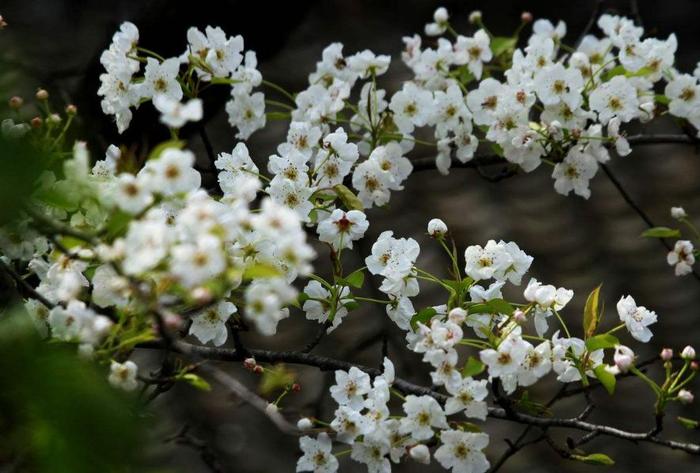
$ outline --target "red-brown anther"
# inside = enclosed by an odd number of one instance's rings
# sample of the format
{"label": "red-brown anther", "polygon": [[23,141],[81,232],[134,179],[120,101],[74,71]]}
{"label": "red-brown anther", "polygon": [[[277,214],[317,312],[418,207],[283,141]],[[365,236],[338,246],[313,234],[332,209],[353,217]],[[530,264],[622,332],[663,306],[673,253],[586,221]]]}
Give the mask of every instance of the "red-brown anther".
{"label": "red-brown anther", "polygon": [[525,11],[521,13],[521,21],[524,23],[529,23],[533,21],[533,16],[531,12]]}
{"label": "red-brown anther", "polygon": [[347,219],[346,215],[343,215],[343,217],[335,222],[335,223],[338,228],[340,232],[347,232],[351,225],[351,222]]}
{"label": "red-brown anther", "polygon": [[39,128],[42,126],[43,122],[42,118],[38,116],[32,118],[30,122],[31,126],[34,128]]}
{"label": "red-brown anther", "polygon": [[22,106],[24,102],[22,98],[18,96],[14,96],[9,99],[8,105],[9,103],[10,108],[17,110],[22,107]]}
{"label": "red-brown anther", "polygon": [[292,391],[295,392],[300,392],[301,390],[301,385],[297,383],[294,383],[291,388]]}
{"label": "red-brown anther", "polygon": [[36,93],[35,96],[36,99],[41,101],[46,100],[48,99],[49,95],[49,93],[44,89],[39,88]]}

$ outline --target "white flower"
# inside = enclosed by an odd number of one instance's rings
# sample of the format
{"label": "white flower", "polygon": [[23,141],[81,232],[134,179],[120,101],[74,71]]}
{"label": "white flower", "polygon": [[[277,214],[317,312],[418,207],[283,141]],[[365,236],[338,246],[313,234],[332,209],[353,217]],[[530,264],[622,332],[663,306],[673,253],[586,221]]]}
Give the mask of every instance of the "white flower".
{"label": "white flower", "polygon": [[313,421],[307,417],[305,417],[298,420],[297,424],[297,428],[302,431],[310,430],[313,426]]}
{"label": "white flower", "polygon": [[443,7],[439,7],[434,11],[433,18],[434,22],[425,25],[425,34],[429,36],[438,36],[444,33],[449,25],[448,21],[449,17],[448,11]]}
{"label": "white flower", "polygon": [[133,391],[139,386],[136,378],[138,369],[137,365],[129,360],[123,363],[120,363],[113,361],[110,366],[110,373],[108,377],[108,380],[111,385],[115,387],[120,388],[126,391]]}
{"label": "white flower", "polygon": [[290,303],[296,295],[294,288],[290,287],[284,279],[280,278],[268,278],[266,279],[254,279],[245,292],[245,307],[244,316],[249,320],[254,323],[258,331],[264,335],[270,336],[276,333],[278,323],[289,316],[289,310],[283,306]]}
{"label": "white flower", "polygon": [[686,275],[692,272],[692,267],[695,262],[694,247],[691,241],[687,240],[680,240],[675,243],[673,250],[668,253],[667,258],[668,265],[675,266],[675,272],[676,276],[681,276]]}
{"label": "white flower", "polygon": [[563,161],[555,165],[552,176],[555,180],[554,187],[557,192],[563,195],[568,195],[573,189],[574,193],[587,199],[590,197],[589,181],[594,177],[598,169],[597,161],[590,155],[582,151],[577,146],[570,149]]}
{"label": "white flower", "polygon": [[446,419],[445,413],[434,398],[426,395],[422,396],[407,395],[403,404],[403,408],[406,415],[402,420],[399,431],[404,434],[410,434],[413,439],[420,440],[426,440],[432,438],[434,434],[433,427],[441,429],[447,429],[448,425]]}
{"label": "white flower", "polygon": [[96,268],[91,282],[93,287],[92,294],[92,301],[99,307],[103,307],[113,306],[122,307],[126,305],[128,301],[129,287],[128,280],[118,275],[115,269],[109,264],[102,264]]}
{"label": "white flower", "polygon": [[563,38],[566,34],[567,28],[565,22],[559,21],[555,27],[550,20],[544,19],[538,19],[533,24],[533,35],[539,36],[548,37],[557,42]]}
{"label": "white flower", "polygon": [[389,66],[391,58],[387,55],[375,55],[371,50],[364,50],[353,55],[347,58],[347,63],[351,70],[358,74],[361,79],[365,79],[374,76],[378,76],[384,74],[387,70]]}
{"label": "white flower", "polygon": [[287,148],[293,148],[308,158],[312,155],[314,148],[318,146],[318,143],[322,135],[322,130],[318,127],[308,122],[293,121],[289,126],[286,143],[280,146],[285,149],[278,151],[282,154],[286,154]]}
{"label": "white flower", "polygon": [[243,38],[239,35],[234,37],[228,38],[223,30],[218,27],[207,26],[205,30],[207,35],[208,45],[205,61],[216,77],[226,77],[233,73],[240,64],[243,58],[241,53],[243,49]]}
{"label": "white flower", "polygon": [[688,215],[683,207],[671,207],[671,211],[670,211],[672,218],[679,220],[687,218]]}
{"label": "white flower", "polygon": [[378,161],[369,159],[359,164],[355,169],[352,178],[353,187],[358,191],[358,197],[362,202],[365,207],[370,207],[374,204],[380,206],[386,204],[389,200],[390,196],[390,192],[389,188],[390,184],[389,180],[391,176],[380,168]]}
{"label": "white flower", "polygon": [[381,436],[377,435],[366,436],[362,443],[353,443],[351,455],[352,459],[366,465],[368,469],[368,473],[391,473],[391,468],[390,461],[386,456],[390,450],[389,442]]}
{"label": "white flower", "polygon": [[454,63],[460,65],[466,64],[469,70],[476,79],[480,79],[483,71],[483,63],[489,62],[492,58],[492,54],[489,36],[482,28],[475,32],[473,37],[458,36],[454,46]]}
{"label": "white flower", "polygon": [[337,433],[337,440],[349,444],[353,444],[358,436],[368,434],[372,427],[368,418],[362,415],[359,410],[346,406],[341,406],[334,412],[334,418],[330,425],[333,430]]}
{"label": "white flower", "polygon": [[343,248],[353,248],[353,242],[362,238],[370,225],[364,213],[357,210],[351,210],[347,212],[340,209],[335,209],[328,217],[319,223],[317,229],[319,236],[319,240],[330,244],[336,252]]}
{"label": "white flower", "polygon": [[308,157],[294,148],[284,149],[282,156],[270,155],[268,163],[268,171],[276,176],[279,176],[299,184],[308,185],[308,170],[307,161]]}
{"label": "white flower", "polygon": [[159,94],[153,98],[153,103],[155,107],[161,114],[160,121],[171,128],[182,128],[188,121],[193,122],[201,120],[203,115],[202,103],[201,99],[192,99],[185,103],[182,103],[178,100],[173,99],[167,95]]}
{"label": "white flower", "polygon": [[393,112],[393,119],[400,132],[404,134],[409,134],[413,132],[415,126],[424,126],[431,120],[434,112],[434,107],[432,94],[428,91],[421,88],[412,82],[405,82],[401,90],[393,95],[389,105],[390,110]]}
{"label": "white flower", "polygon": [[607,124],[612,117],[617,116],[623,122],[628,122],[637,117],[639,113],[638,108],[639,102],[636,89],[624,75],[619,75],[614,77],[609,81],[601,84],[592,91],[589,98],[590,108],[594,111],[598,112],[599,121],[603,124]]}
{"label": "white flower", "polygon": [[138,89],[139,93],[142,98],[151,98],[157,95],[163,95],[173,100],[180,101],[183,95],[182,89],[177,79],[180,66],[180,61],[176,58],[169,58],[162,62],[148,56],[145,71],[144,81],[138,85]]}
{"label": "white flower", "polygon": [[393,238],[393,231],[386,231],[381,234],[373,245],[371,254],[364,260],[371,274],[380,275],[393,279],[401,279],[409,275],[420,252],[420,248],[416,240],[403,238],[399,239]]}
{"label": "white flower", "polygon": [[143,179],[140,179],[133,175],[128,173],[123,173],[118,176],[116,181],[114,201],[121,210],[131,214],[136,214],[140,212],[150,205],[153,201],[153,196],[143,183]]}
{"label": "white flower", "polygon": [[419,463],[425,464],[429,464],[431,458],[429,449],[426,445],[422,444],[418,444],[409,449],[409,454],[411,458]]}
{"label": "white flower", "polygon": [[582,101],[581,91],[584,85],[581,73],[578,69],[572,68],[568,69],[558,63],[553,65],[544,67],[537,72],[534,77],[535,90],[539,98],[545,106],[551,106],[563,102],[573,110],[577,109]]}
{"label": "white flower", "polygon": [[447,430],[441,433],[441,445],[436,451],[434,455],[436,460],[446,469],[452,469],[452,473],[483,473],[488,470],[490,465],[482,451],[489,444],[489,438],[487,434],[479,433],[466,432],[458,430]]}
{"label": "white flower", "polygon": [[277,203],[285,206],[295,211],[301,220],[305,222],[310,221],[309,212],[315,207],[309,199],[315,190],[304,183],[297,182],[286,178],[281,175],[277,175],[271,182],[266,190],[271,198]]}
{"label": "white flower", "polygon": [[351,367],[348,372],[341,370],[336,370],[335,375],[336,384],[330,388],[331,395],[336,402],[342,406],[348,406],[353,409],[360,409],[364,401],[363,396],[370,392],[371,387],[369,375],[355,367]]}
{"label": "white flower", "polygon": [[467,275],[476,281],[493,278],[501,280],[507,268],[511,266],[513,260],[503,244],[497,243],[493,240],[489,240],[485,246],[475,245],[469,246],[465,251],[465,271]]}
{"label": "white flower", "polygon": [[253,132],[264,127],[266,122],[265,107],[265,98],[263,92],[257,92],[250,95],[244,91],[232,91],[232,99],[226,103],[225,109],[228,115],[229,124],[233,127],[238,128],[237,138],[244,140],[248,139]]}
{"label": "white flower", "polygon": [[614,139],[614,144],[618,155],[622,156],[626,156],[631,153],[631,149],[628,140],[619,132],[620,122],[620,118],[616,116],[611,118],[608,124],[607,128],[608,136]]}
{"label": "white flower", "polygon": [[483,350],[479,353],[481,361],[487,365],[490,376],[494,377],[500,377],[504,375],[516,374],[528,353],[528,344],[518,336],[509,336],[499,345],[498,350],[490,349]]}
{"label": "white flower", "polygon": [[316,473],[335,473],[338,468],[338,460],[331,454],[332,446],[332,442],[329,436],[325,433],[320,433],[315,441],[312,437],[305,436],[300,438],[299,443],[300,447],[303,452],[303,456],[298,461],[296,467],[296,472],[310,471]]}
{"label": "white flower", "polygon": [[617,302],[617,310],[621,321],[624,322],[628,330],[633,337],[639,341],[645,343],[649,341],[653,335],[647,327],[657,321],[657,314],[649,310],[642,306],[637,306],[635,300],[630,296],[624,296]]}
{"label": "white flower", "polygon": [[144,179],[149,189],[153,192],[159,193],[168,196],[180,193],[184,193],[199,188],[201,183],[201,175],[193,168],[195,160],[194,154],[188,150],[182,150],[174,148],[166,148],[157,159],[147,162],[146,166],[140,171],[138,177]]}
{"label": "white flower", "polygon": [[233,303],[228,301],[222,301],[217,304],[192,317],[192,324],[189,330],[189,334],[194,335],[201,343],[205,344],[211,341],[215,346],[220,346],[226,341],[228,333],[227,332],[226,323],[232,314],[238,311],[236,307]]}
{"label": "white flower", "polygon": [[519,386],[528,386],[532,385],[552,370],[552,361],[551,344],[549,340],[546,340],[534,347],[528,343],[526,356],[517,375],[517,381]]}
{"label": "white flower", "polygon": [[483,400],[488,396],[487,380],[475,380],[470,377],[462,379],[460,383],[456,385],[447,384],[446,389],[452,396],[446,401],[445,408],[445,413],[449,415],[465,410],[465,416],[478,419],[485,420],[488,412],[486,402]]}
{"label": "white flower", "polygon": [[448,230],[447,225],[441,220],[436,218],[432,219],[428,222],[427,231],[429,235],[436,238],[440,238],[444,237]]}
{"label": "white flower", "polygon": [[665,93],[669,100],[669,112],[673,115],[683,118],[687,118],[697,113],[697,109],[700,104],[700,87],[696,78],[687,74],[679,74],[666,84]]}
{"label": "white flower", "polygon": [[343,318],[348,314],[348,310],[342,305],[348,302],[349,287],[336,287],[335,289],[338,293],[335,300],[335,308],[332,304],[332,294],[316,280],[311,280],[304,289],[304,293],[309,297],[304,303],[302,307],[308,320],[316,320],[320,323],[325,323],[332,314],[333,316],[332,324],[328,331],[329,332],[339,326]]}
{"label": "white flower", "polygon": [[171,252],[172,258],[170,265],[173,273],[185,287],[193,287],[206,281],[220,274],[226,267],[226,261],[220,240],[212,235],[202,235],[197,239],[196,243],[183,243],[173,247]]}
{"label": "white flower", "polygon": [[546,333],[548,326],[546,318],[552,315],[552,311],[559,311],[564,308],[573,297],[574,294],[572,290],[561,288],[556,288],[551,285],[543,285],[535,279],[532,278],[524,292],[524,297],[527,301],[535,303],[535,325],[538,335],[542,336]]}

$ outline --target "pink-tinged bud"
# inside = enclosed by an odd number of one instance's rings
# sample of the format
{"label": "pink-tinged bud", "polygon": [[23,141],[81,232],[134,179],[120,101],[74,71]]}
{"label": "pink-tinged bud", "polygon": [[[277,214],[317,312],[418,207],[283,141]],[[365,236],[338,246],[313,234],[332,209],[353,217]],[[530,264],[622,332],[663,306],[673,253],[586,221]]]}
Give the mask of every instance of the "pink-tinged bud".
{"label": "pink-tinged bud", "polygon": [[35,96],[36,99],[42,101],[47,100],[49,97],[49,93],[44,89],[39,88],[36,93]]}
{"label": "pink-tinged bud", "polygon": [[686,360],[694,360],[696,356],[696,352],[692,346],[687,346],[682,350],[681,354],[681,358],[685,359]]}
{"label": "pink-tinged bud", "polygon": [[463,309],[458,307],[453,309],[449,312],[448,317],[449,321],[455,324],[460,325],[463,323],[467,316],[467,312]]}
{"label": "pink-tinged bud", "polygon": [[256,365],[253,369],[253,373],[257,374],[261,374],[264,372],[264,368],[262,366],[258,365]]}
{"label": "pink-tinged bud", "polygon": [[694,400],[694,396],[690,391],[683,389],[681,389],[678,393],[678,399],[681,403],[686,404],[691,404]]}
{"label": "pink-tinged bud", "polygon": [[196,287],[191,292],[191,296],[197,303],[201,304],[205,304],[211,301],[213,296],[211,292],[208,288],[202,287]]}
{"label": "pink-tinged bud", "polygon": [[429,450],[427,446],[423,444],[418,444],[413,447],[409,450],[409,454],[413,460],[423,464],[429,464],[431,459]]}
{"label": "pink-tinged bud", "polygon": [[635,356],[634,352],[628,347],[623,345],[618,345],[615,349],[614,357],[614,361],[616,366],[622,374],[626,372],[634,365]]}
{"label": "pink-tinged bud", "polygon": [[17,110],[21,108],[24,102],[22,98],[18,96],[14,96],[9,99],[8,103],[10,107],[11,108]]}
{"label": "pink-tinged bud", "polygon": [[513,312],[513,319],[517,324],[521,324],[525,323],[527,319],[526,315],[523,310],[517,309]]}
{"label": "pink-tinged bud", "polygon": [[670,348],[663,348],[660,354],[660,358],[664,361],[670,361],[673,357],[673,350]]}
{"label": "pink-tinged bud", "polygon": [[62,121],[62,120],[61,116],[55,113],[53,113],[47,117],[47,121],[51,124],[56,125],[60,124]]}
{"label": "pink-tinged bud", "polygon": [[529,23],[533,21],[533,16],[531,12],[525,11],[521,13],[521,21],[524,23]]}
{"label": "pink-tinged bud", "polygon": [[70,104],[66,106],[65,111],[67,115],[71,116],[76,114],[77,112],[77,108],[74,104]]}
{"label": "pink-tinged bud", "polygon": [[30,123],[33,128],[39,128],[43,125],[43,121],[41,117],[38,116],[31,119]]}
{"label": "pink-tinged bud", "polygon": [[252,371],[256,368],[257,364],[255,359],[251,357],[245,359],[243,363],[245,368],[251,371]]}
{"label": "pink-tinged bud", "polygon": [[697,362],[699,361],[692,361],[690,365],[691,370],[695,371],[699,371],[700,369],[700,363]]}
{"label": "pink-tinged bud", "polygon": [[291,390],[294,392],[300,392],[301,390],[301,386],[299,383],[295,383],[291,386]]}
{"label": "pink-tinged bud", "polygon": [[164,319],[164,323],[167,329],[174,331],[179,330],[183,324],[183,320],[181,316],[177,314],[173,313],[166,313]]}
{"label": "pink-tinged bud", "polygon": [[0,14],[0,29],[4,29],[8,24]]}
{"label": "pink-tinged bud", "polygon": [[313,421],[310,419],[306,417],[300,419],[297,423],[297,427],[299,430],[304,431],[309,430],[313,428]]}

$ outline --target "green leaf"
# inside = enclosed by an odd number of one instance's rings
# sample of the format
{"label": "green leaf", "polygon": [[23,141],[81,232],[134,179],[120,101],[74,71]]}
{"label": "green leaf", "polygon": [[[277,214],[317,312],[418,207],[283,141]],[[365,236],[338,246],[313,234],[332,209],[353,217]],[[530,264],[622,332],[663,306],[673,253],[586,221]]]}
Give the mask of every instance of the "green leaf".
{"label": "green leaf", "polygon": [[437,312],[433,307],[429,307],[421,310],[412,316],[411,321],[411,326],[415,331],[419,322],[424,324],[428,322]]}
{"label": "green leaf", "polygon": [[508,302],[502,299],[493,299],[482,303],[478,303],[473,305],[468,308],[468,313],[481,313],[500,314],[511,315],[515,310],[513,306]]}
{"label": "green leaf", "polygon": [[589,338],[586,340],[585,344],[588,351],[591,352],[599,349],[614,348],[615,346],[620,344],[618,338],[611,334],[600,334]]}
{"label": "green leaf", "polygon": [[544,404],[534,401],[530,399],[530,395],[528,391],[524,391],[521,397],[517,402],[517,406],[521,409],[532,415],[543,416],[551,416],[552,414],[551,410],[547,408]]}
{"label": "green leaf", "polygon": [[514,49],[517,43],[517,38],[509,37],[493,37],[491,40],[490,46],[493,53],[494,57],[496,57],[502,54],[510,51]]}
{"label": "green leaf", "polygon": [[104,229],[105,235],[107,239],[111,240],[126,233],[128,226],[132,219],[131,215],[120,210],[116,210],[110,217]]}
{"label": "green leaf", "polygon": [[243,279],[248,280],[256,279],[261,278],[272,278],[280,276],[281,274],[280,270],[276,267],[270,264],[262,263],[256,263],[252,265],[245,268],[243,275]]}
{"label": "green leaf", "polygon": [[649,229],[642,232],[641,236],[649,238],[680,238],[681,234],[680,230],[666,227],[654,227]]}
{"label": "green leaf", "polygon": [[700,428],[700,421],[695,420],[679,416],[680,417],[677,417],[678,422],[684,427],[691,430],[695,430]]}
{"label": "green leaf", "polygon": [[154,147],[149,154],[147,159],[150,160],[158,159],[163,152],[167,149],[171,148],[180,149],[184,149],[186,142],[183,140],[179,140],[173,139],[161,143]]}
{"label": "green leaf", "polygon": [[616,380],[615,376],[608,371],[605,364],[598,365],[593,371],[596,377],[601,383],[606,390],[610,395],[614,394],[616,384]]}
{"label": "green leaf", "polygon": [[585,338],[590,338],[595,332],[599,324],[601,315],[599,309],[600,306],[599,295],[602,283],[594,289],[589,295],[586,301],[584,311],[583,326]]}
{"label": "green leaf", "polygon": [[287,369],[284,364],[278,364],[264,370],[260,386],[260,392],[264,395],[268,395],[275,391],[283,389],[295,382],[295,377],[294,373]]}
{"label": "green leaf", "polygon": [[363,285],[365,277],[364,273],[362,269],[358,269],[343,279],[351,286],[360,289]]}
{"label": "green leaf", "polygon": [[479,360],[473,356],[469,356],[469,357],[461,371],[463,377],[471,377],[476,376],[482,373],[487,367]]}
{"label": "green leaf", "polygon": [[266,112],[266,116],[268,120],[272,120],[273,121],[278,120],[282,121],[283,120],[287,120],[290,118],[290,114],[285,112]]}
{"label": "green leaf", "polygon": [[353,300],[350,301],[343,304],[343,305],[348,311],[352,311],[360,307],[360,305],[357,301]]}
{"label": "green leaf", "polygon": [[614,460],[608,456],[604,454],[600,453],[593,453],[595,454],[584,455],[580,455],[572,454],[570,458],[574,460],[593,465],[611,466],[615,464]]}
{"label": "green leaf", "polygon": [[342,184],[338,184],[333,187],[341,201],[347,209],[352,210],[364,210],[364,206],[360,200],[349,188]]}
{"label": "green leaf", "polygon": [[666,96],[662,94],[658,94],[654,96],[656,101],[657,102],[664,105],[668,105],[670,102],[669,98]]}
{"label": "green leaf", "polygon": [[211,385],[205,380],[199,376],[193,373],[185,373],[177,378],[186,382],[196,388],[203,391],[211,391]]}

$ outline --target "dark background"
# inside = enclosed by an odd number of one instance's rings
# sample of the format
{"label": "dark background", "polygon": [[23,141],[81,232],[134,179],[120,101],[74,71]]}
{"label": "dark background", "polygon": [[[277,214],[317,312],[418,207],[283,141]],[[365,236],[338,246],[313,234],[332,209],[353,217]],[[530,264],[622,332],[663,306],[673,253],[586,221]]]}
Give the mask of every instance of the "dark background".
{"label": "dark background", "polygon": [[[228,34],[243,34],[247,49],[257,50],[262,76],[293,91],[302,90],[324,47],[332,41],[344,42],[346,55],[367,48],[394,57],[390,72],[379,81],[391,94],[410,73],[397,57],[402,47],[401,37],[421,32],[436,6],[447,6],[457,31],[470,31],[466,19],[472,9],[482,9],[485,23],[494,34],[509,35],[517,25],[523,9],[539,17],[565,20],[569,28],[565,41],[572,44],[589,19],[594,1],[525,2],[500,0],[459,2],[405,1],[195,1],[2,0],[0,11],[10,26],[0,33],[0,54],[13,65],[0,70],[1,85],[20,95],[30,96],[39,85],[48,88],[56,105],[76,103],[80,110],[79,136],[90,141],[97,156],[110,143],[124,143],[139,151],[164,138],[164,127],[153,127],[155,116],[149,104],[138,110],[128,132],[120,138],[109,119],[101,115],[97,95],[100,55],[121,21],[130,20],[141,29],[141,45],[167,56],[183,52],[188,26],[220,25]],[[655,336],[646,347],[628,340],[644,360],[668,345],[678,350],[690,342],[700,349],[700,283],[691,277],[675,278],[659,242],[638,238],[645,226],[601,172],[593,181],[591,200],[556,195],[547,168],[538,171],[493,184],[483,179],[473,170],[455,169],[448,178],[429,171],[409,179],[405,191],[393,194],[389,209],[372,210],[364,251],[381,231],[391,229],[401,236],[413,236],[423,245],[420,263],[439,271],[448,263],[425,235],[425,223],[434,216],[446,221],[461,248],[493,238],[515,241],[536,259],[530,274],[546,282],[574,289],[577,296],[565,312],[569,320],[579,320],[586,294],[602,281],[609,325],[616,317],[614,305],[622,294],[633,294],[637,302],[657,311],[660,322],[652,327]],[[207,471],[197,451],[162,441],[186,424],[206,443],[225,471],[248,472],[293,471],[297,455],[296,440],[278,434],[267,420],[218,390],[206,396],[181,386],[155,402],[151,445],[147,450],[154,464],[182,471]],[[640,206],[659,224],[670,224],[669,207],[682,204],[700,224],[699,176],[700,163],[693,147],[661,145],[636,149],[628,158],[615,158],[610,166]],[[666,38],[672,31],[678,36],[677,68],[691,72],[700,56],[700,1],[674,0],[665,2],[639,1],[639,9],[648,34]],[[357,311],[317,348],[318,352],[371,365],[379,364],[380,348],[377,335],[387,324],[382,312]],[[678,471],[699,471],[698,458],[656,447],[598,438],[587,445],[587,452],[605,452],[617,461],[616,471],[653,472],[670,467]],[[626,380],[613,400],[600,391],[593,397],[599,406],[590,420],[612,423],[631,430],[644,431],[651,427],[652,396],[641,382]],[[329,419],[334,406],[320,400],[330,378],[314,370],[294,367],[303,388],[284,405],[291,418],[298,412]],[[596,469],[562,460],[542,445],[518,454],[502,471],[560,472]],[[236,141],[222,108],[228,92],[223,89],[205,95],[206,126],[216,152],[231,151]],[[247,344],[297,350],[316,334],[317,327],[297,313],[280,325],[280,334],[271,340],[244,334]],[[401,377],[427,384],[425,365],[405,350],[401,331],[391,327],[390,353]],[[285,125],[275,121],[250,139],[251,155],[260,165],[285,136]],[[490,419],[486,429],[494,434],[488,454],[493,462],[504,448],[503,435],[514,438],[521,428]],[[673,425],[675,415],[700,418],[697,406],[669,409],[668,436],[699,439]],[[603,9],[629,15],[628,1],[605,1]],[[439,294],[423,284],[420,301],[425,305],[436,303]],[[563,402],[557,412],[568,416],[580,409],[580,401]],[[192,129],[190,146],[205,160],[203,145]],[[364,467],[344,458],[341,471],[364,471]],[[411,462],[395,466],[395,471],[419,471]],[[318,271],[324,272],[325,250],[319,247]],[[555,386],[543,386],[534,393],[546,398]],[[254,376],[233,367],[242,379],[255,383]],[[650,126],[642,131],[674,130],[663,124]],[[411,156],[422,157],[420,147]],[[563,443],[566,432],[557,433]],[[362,265],[348,260],[349,267]]]}

